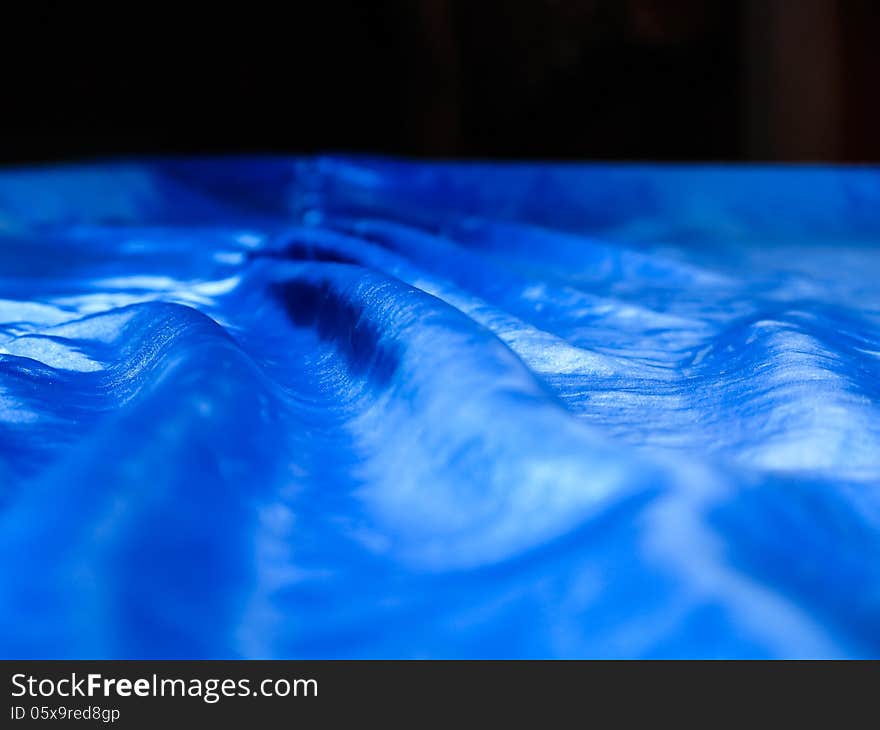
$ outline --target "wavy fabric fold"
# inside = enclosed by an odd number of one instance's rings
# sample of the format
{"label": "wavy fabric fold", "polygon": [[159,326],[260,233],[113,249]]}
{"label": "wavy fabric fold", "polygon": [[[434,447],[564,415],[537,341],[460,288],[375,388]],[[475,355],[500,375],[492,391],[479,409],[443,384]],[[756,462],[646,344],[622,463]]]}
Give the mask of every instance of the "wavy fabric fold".
{"label": "wavy fabric fold", "polygon": [[291,159],[173,160],[6,171],[0,175],[0,654],[9,658],[276,658],[879,657],[880,638],[880,172],[874,169],[419,163],[367,158],[320,157]]}

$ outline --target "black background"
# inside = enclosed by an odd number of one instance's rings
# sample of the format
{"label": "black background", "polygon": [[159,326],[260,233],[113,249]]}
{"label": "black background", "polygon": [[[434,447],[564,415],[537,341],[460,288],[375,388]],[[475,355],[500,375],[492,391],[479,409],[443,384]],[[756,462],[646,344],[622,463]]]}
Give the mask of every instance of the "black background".
{"label": "black background", "polygon": [[880,4],[867,0],[773,0],[729,2],[710,0],[396,0],[375,2],[327,0],[256,7],[245,3],[162,6],[151,4],[21,3],[0,11],[0,163],[152,154],[347,151],[433,157],[495,158],[868,161],[880,159],[877,34],[880,29]]}

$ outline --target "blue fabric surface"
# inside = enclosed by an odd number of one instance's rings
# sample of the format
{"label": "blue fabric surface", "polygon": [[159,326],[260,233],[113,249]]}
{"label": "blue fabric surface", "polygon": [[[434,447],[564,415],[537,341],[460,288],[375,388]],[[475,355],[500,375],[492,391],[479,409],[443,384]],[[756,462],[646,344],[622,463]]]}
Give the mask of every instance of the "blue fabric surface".
{"label": "blue fabric surface", "polygon": [[367,159],[321,158],[169,161],[8,171],[0,177],[0,657],[880,657],[880,171],[870,169],[423,164]]}

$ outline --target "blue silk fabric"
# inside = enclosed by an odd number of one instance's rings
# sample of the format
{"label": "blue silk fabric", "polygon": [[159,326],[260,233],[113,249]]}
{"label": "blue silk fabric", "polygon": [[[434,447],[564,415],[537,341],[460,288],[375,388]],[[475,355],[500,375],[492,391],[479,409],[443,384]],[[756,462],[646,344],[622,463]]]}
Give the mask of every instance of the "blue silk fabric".
{"label": "blue silk fabric", "polygon": [[6,170],[0,180],[0,657],[190,658],[799,657],[880,657],[880,171],[871,169],[523,164],[450,164],[332,157],[291,159],[172,160]]}

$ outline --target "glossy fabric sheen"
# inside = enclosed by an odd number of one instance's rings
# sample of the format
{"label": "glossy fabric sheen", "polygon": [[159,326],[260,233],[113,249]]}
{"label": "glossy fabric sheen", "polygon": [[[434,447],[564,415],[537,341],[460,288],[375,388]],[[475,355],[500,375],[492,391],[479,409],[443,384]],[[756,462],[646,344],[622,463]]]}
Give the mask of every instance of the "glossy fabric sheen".
{"label": "glossy fabric sheen", "polygon": [[0,175],[0,657],[318,657],[879,657],[880,645],[880,170],[868,169],[413,163],[371,159],[307,158],[164,161],[25,169]]}

